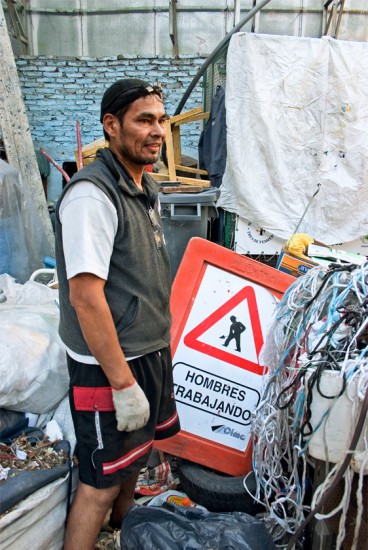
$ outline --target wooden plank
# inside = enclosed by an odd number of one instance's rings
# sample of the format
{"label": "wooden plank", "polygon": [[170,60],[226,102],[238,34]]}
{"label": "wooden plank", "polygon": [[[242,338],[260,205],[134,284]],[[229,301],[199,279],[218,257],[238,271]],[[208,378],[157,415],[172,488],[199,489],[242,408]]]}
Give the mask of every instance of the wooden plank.
{"label": "wooden plank", "polygon": [[159,191],[165,194],[178,193],[198,193],[203,191],[203,187],[197,186],[184,185],[180,184],[181,185],[167,186],[162,186]]}
{"label": "wooden plank", "polygon": [[187,177],[177,176],[173,179],[169,177],[169,174],[157,173],[150,173],[150,176],[154,179],[159,182],[173,182],[173,183],[177,182],[181,183],[185,185],[193,185],[203,187],[210,187],[212,183],[208,180]]}
{"label": "wooden plank", "polygon": [[202,113],[191,116],[184,120],[173,122],[172,121],[172,126],[175,127],[179,126],[180,125],[189,123],[194,122],[199,120],[208,119],[210,114],[209,112],[204,112],[206,113]]}
{"label": "wooden plank", "polygon": [[[50,245],[52,254],[54,254],[54,236],[36,156],[29,126],[28,118],[21,92],[20,84],[2,5],[0,1],[0,122],[6,154],[9,164],[18,170],[24,185],[28,187]],[[35,240],[38,235],[34,235]]]}
{"label": "wooden plank", "polygon": [[197,174],[202,175],[208,175],[208,172],[205,170],[197,168],[190,167],[178,164],[175,164],[175,168],[177,172],[178,170],[182,171],[185,171],[189,173]]}
{"label": "wooden plank", "polygon": [[148,174],[157,181],[166,181],[164,182],[176,181],[176,177],[175,180],[170,180],[169,175],[168,173],[157,173],[153,172]]}
{"label": "wooden plank", "polygon": [[101,137],[87,144],[82,147],[82,151],[83,153],[87,153],[91,151],[92,149],[94,152],[99,148],[101,148],[108,147],[109,143],[106,141],[104,137]]}
{"label": "wooden plank", "polygon": [[179,176],[176,176],[175,179],[170,179],[169,174],[157,173],[150,173],[150,175],[155,181],[162,182],[177,182],[181,183],[185,185],[193,185],[203,187],[210,187],[212,183],[208,180],[199,179]]}
{"label": "wooden plank", "polygon": [[181,153],[181,144],[180,131],[180,127],[173,127],[171,128],[172,134],[173,146],[174,156],[174,160],[176,164],[181,164],[182,160]]}
{"label": "wooden plank", "polygon": [[[109,142],[103,137],[85,145],[81,149],[82,155],[83,167],[89,164],[95,160],[97,150],[101,148],[109,147]],[[79,171],[81,168],[78,167],[79,164],[78,159],[78,148],[74,152],[77,165]]]}
{"label": "wooden plank", "polygon": [[173,124],[179,121],[184,121],[188,118],[194,115],[196,115],[203,112],[203,111],[202,107],[198,107],[187,112],[172,116],[170,119],[171,124]]}
{"label": "wooden plank", "polygon": [[183,184],[188,185],[196,185],[204,187],[211,187],[211,183],[209,180],[205,180],[201,179],[201,180],[194,178],[185,177],[177,176],[177,181]]}

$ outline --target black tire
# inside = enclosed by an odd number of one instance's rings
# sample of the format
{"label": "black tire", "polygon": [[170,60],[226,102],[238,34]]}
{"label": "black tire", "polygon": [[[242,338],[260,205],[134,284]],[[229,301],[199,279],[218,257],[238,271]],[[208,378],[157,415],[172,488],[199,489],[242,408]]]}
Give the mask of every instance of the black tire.
{"label": "black tire", "polygon": [[203,506],[213,512],[229,512],[238,511],[247,513],[253,516],[264,509],[249,494],[255,494],[256,488],[256,481],[253,473],[247,477],[246,483],[249,493],[245,490],[243,482],[244,477],[233,477],[223,474],[215,472],[197,464],[181,459],[178,462],[178,474],[182,490],[195,502]]}

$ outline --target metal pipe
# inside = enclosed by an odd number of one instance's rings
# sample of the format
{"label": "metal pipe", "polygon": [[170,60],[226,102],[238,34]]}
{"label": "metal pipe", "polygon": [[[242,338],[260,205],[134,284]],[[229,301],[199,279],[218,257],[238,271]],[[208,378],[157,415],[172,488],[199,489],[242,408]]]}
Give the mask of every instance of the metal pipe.
{"label": "metal pipe", "polygon": [[[170,8],[166,6],[148,7],[145,6],[141,7],[136,6],[132,7],[121,7],[113,9],[112,8],[102,9],[90,9],[92,10],[78,8],[74,9],[60,8],[33,8],[27,7],[26,11],[32,14],[33,13],[49,15],[110,15],[122,13],[168,13]],[[177,12],[203,12],[220,13],[232,11],[228,8],[223,8],[207,6],[178,6],[176,9]]]}
{"label": "metal pipe", "polygon": [[81,138],[81,132],[80,123],[78,119],[76,122],[76,127],[77,147],[78,166],[78,170],[81,170],[83,167],[83,156]]}
{"label": "metal pipe", "polygon": [[59,164],[57,164],[51,156],[42,148],[40,148],[40,151],[51,164],[62,174],[66,182],[69,182],[71,178],[70,177]]}
{"label": "metal pipe", "polygon": [[294,233],[295,235],[298,231],[301,225],[302,221],[303,221],[308,210],[313,200],[320,190],[321,185],[319,182],[317,185],[317,189],[310,199],[295,229],[294,228]]}
{"label": "metal pipe", "polygon": [[240,0],[234,0],[234,27],[240,20],[240,12],[241,14]]}
{"label": "metal pipe", "polygon": [[[51,15],[72,16],[107,15],[111,15],[133,13],[169,13],[169,8],[165,6],[152,8],[153,7],[120,7],[115,9],[109,8],[96,10],[56,8],[32,8],[26,5],[25,10],[28,14]],[[201,12],[220,13],[234,11],[228,8],[218,8],[209,6],[205,7],[191,6],[177,6],[177,13],[194,12]],[[296,6],[274,6],[276,7],[265,9],[267,13],[273,12],[277,14],[280,13],[300,13],[300,7]],[[359,15],[368,15],[368,9],[362,8],[352,8],[348,7],[344,9],[344,14]],[[304,6],[303,13],[320,14],[324,11],[323,7]],[[5,6],[4,11],[8,11],[7,6]]]}
{"label": "metal pipe", "polygon": [[192,91],[207,68],[218,54],[227,44],[229,42],[232,35],[237,32],[250,20],[267,4],[272,0],[262,0],[259,5],[258,5],[248,12],[248,14],[242,19],[233,28],[224,38],[212,52],[200,68],[187,89],[174,114],[174,116],[180,113]]}

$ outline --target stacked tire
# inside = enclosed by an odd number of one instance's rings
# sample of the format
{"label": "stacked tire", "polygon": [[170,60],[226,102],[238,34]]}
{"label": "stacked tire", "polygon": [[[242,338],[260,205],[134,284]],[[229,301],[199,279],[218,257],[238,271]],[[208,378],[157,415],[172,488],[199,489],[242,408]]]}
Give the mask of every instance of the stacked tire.
{"label": "stacked tire", "polygon": [[260,504],[251,496],[256,494],[256,482],[254,474],[251,473],[245,477],[233,477],[215,472],[197,464],[179,458],[178,463],[178,472],[181,488],[191,499],[209,510],[213,512],[231,512],[235,511],[244,512],[254,516],[263,510]]}

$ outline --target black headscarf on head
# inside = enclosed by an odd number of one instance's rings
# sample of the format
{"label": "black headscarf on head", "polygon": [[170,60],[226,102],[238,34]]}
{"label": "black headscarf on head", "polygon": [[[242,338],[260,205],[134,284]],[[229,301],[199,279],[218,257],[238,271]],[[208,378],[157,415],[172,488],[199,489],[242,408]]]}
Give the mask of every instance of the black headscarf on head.
{"label": "black headscarf on head", "polygon": [[105,91],[101,103],[100,121],[102,124],[103,116],[107,113],[113,114],[123,107],[141,97],[154,93],[161,96],[162,94],[161,88],[157,86],[153,86],[143,80],[131,78],[133,79],[126,79],[118,80]]}

